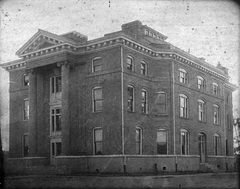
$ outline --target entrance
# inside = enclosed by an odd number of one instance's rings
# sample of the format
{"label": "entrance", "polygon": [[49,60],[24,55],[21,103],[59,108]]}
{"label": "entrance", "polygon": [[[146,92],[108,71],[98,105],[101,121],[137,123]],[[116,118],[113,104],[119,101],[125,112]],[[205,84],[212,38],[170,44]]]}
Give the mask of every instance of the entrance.
{"label": "entrance", "polygon": [[50,155],[51,159],[50,157],[51,161],[51,165],[55,165],[55,157],[61,155],[62,150],[61,139],[59,138],[57,139],[51,139],[51,143],[50,141],[51,146],[50,149],[51,147],[50,153],[51,153]]}
{"label": "entrance", "polygon": [[198,136],[198,144],[199,148],[198,146],[199,150],[200,160],[201,163],[205,163],[206,151],[206,135],[204,133],[200,133]]}

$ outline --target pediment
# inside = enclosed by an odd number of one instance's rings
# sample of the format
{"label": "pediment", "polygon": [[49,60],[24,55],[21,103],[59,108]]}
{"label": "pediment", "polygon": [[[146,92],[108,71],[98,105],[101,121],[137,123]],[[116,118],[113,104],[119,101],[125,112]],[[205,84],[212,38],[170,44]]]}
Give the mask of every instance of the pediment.
{"label": "pediment", "polygon": [[29,39],[17,52],[16,55],[20,56],[20,57],[26,54],[36,51],[40,49],[42,49],[57,45],[61,43],[66,42],[62,37],[57,35],[43,30],[39,30],[36,34]]}

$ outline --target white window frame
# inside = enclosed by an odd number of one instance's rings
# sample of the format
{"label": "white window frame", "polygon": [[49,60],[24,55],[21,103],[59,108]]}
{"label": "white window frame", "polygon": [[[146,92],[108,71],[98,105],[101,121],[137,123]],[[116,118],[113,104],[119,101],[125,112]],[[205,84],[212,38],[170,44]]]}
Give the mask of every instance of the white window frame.
{"label": "white window frame", "polygon": [[205,79],[203,77],[199,76],[197,76],[197,86],[199,90],[205,90]]}
{"label": "white window frame", "polygon": [[[26,98],[25,99],[24,98],[22,102],[23,114],[23,121],[28,121],[29,119],[29,100],[30,99]],[[28,104],[26,107],[26,102],[28,102]]]}
{"label": "white window frame", "polygon": [[[96,57],[92,59],[92,73],[93,73],[97,72],[102,71],[102,61],[100,64],[96,65],[94,65],[94,61],[102,59],[102,57]],[[96,66],[100,66],[101,68],[101,69],[96,71],[95,68]]]}
{"label": "white window frame", "polygon": [[[133,57],[129,55],[128,57],[127,55],[127,61],[126,59],[127,66],[127,70],[132,71],[134,71],[134,58]],[[131,64],[130,65],[129,63],[128,60],[131,60]],[[129,68],[129,65],[131,66]],[[131,70],[130,68],[131,67]]]}
{"label": "white window frame", "polygon": [[[221,156],[221,138],[219,134],[214,134],[214,138],[213,136],[214,140],[214,156]],[[216,140],[217,138],[217,142],[216,144]]]}
{"label": "white window frame", "polygon": [[[136,127],[136,134],[135,138],[136,146],[136,154],[137,154],[141,155],[142,153],[142,147],[143,141],[142,143],[143,139],[143,135],[142,128],[140,127]],[[137,140],[137,131],[139,131],[139,137]],[[137,152],[137,144],[138,146],[139,152]]]}
{"label": "white window frame", "polygon": [[[95,86],[97,87],[92,88],[92,112],[102,112],[103,108],[103,91],[102,86]],[[97,99],[96,100],[95,91],[97,90],[101,90],[102,96],[101,94],[101,98]],[[101,102],[101,109],[99,110],[96,109],[97,105],[96,107],[96,103],[97,101]]]}
{"label": "white window frame", "polygon": [[[62,110],[61,106],[53,106],[51,107],[50,108],[50,135],[61,135],[61,131],[62,129],[61,124]],[[60,128],[61,129],[57,130],[57,120],[56,122],[58,116],[60,116],[60,121],[59,119],[60,123],[58,124],[60,124]],[[60,113],[58,113],[56,112],[58,108],[59,110],[60,108]],[[54,121],[53,119],[54,116]],[[54,114],[53,112],[54,110]]]}
{"label": "white window frame", "polygon": [[[140,112],[147,114],[148,112],[148,94],[147,90],[143,89],[141,91],[141,103],[142,111]],[[145,93],[145,100],[143,97],[143,93]]]}
{"label": "white window frame", "polygon": [[[128,91],[129,88],[132,88],[133,92],[132,93],[132,99],[129,98],[129,94],[128,94],[128,98],[127,101],[128,99],[127,111],[130,112],[134,112],[135,110],[135,89],[132,85],[128,85],[127,89],[127,93],[130,93]],[[129,105],[130,101],[132,105],[132,109],[129,109],[130,106]]]}
{"label": "white window frame", "polygon": [[218,95],[219,93],[219,85],[216,83],[212,83],[212,87],[213,95]]}
{"label": "white window frame", "polygon": [[179,70],[178,68],[179,74],[179,82],[185,84],[189,83],[188,82],[188,72],[185,70],[180,68]]}
{"label": "white window frame", "polygon": [[[206,120],[206,104],[204,100],[200,99],[198,101],[198,121],[205,122]],[[201,109],[200,107],[201,105]]]}
{"label": "white window frame", "polygon": [[[147,76],[147,63],[145,61],[141,61],[141,66],[140,64],[141,68],[141,75]],[[143,64],[144,66],[142,66]],[[144,69],[142,68],[144,67]]]}
{"label": "white window frame", "polygon": [[[181,118],[188,118],[189,116],[189,100],[188,96],[187,96],[184,94],[179,94],[179,106],[180,110],[179,115]],[[181,99],[185,100],[184,101],[183,103],[184,103],[182,107]]]}
{"label": "white window frame", "polygon": [[[189,132],[185,129],[181,129],[180,132],[181,147],[181,155],[185,155],[189,155]],[[182,134],[186,135],[185,136],[185,141],[184,142],[185,146],[184,144],[184,149],[186,153],[184,154],[183,153],[182,146],[183,148],[183,139]]]}
{"label": "white window frame", "polygon": [[213,112],[214,116],[213,114],[214,118],[213,116],[214,120],[213,123],[219,125],[220,123],[220,106],[216,104],[214,104],[213,107]]}

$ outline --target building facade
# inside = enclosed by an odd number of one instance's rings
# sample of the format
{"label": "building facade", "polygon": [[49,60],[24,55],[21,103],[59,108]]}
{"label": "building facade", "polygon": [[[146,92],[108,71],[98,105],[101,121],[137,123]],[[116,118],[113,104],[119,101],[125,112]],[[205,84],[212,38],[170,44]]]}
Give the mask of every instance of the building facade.
{"label": "building facade", "polygon": [[20,48],[17,54],[21,59],[2,65],[10,74],[10,157],[14,158],[29,157],[45,157],[50,164],[56,164],[57,157],[103,157],[132,155],[136,157],[171,157],[176,156],[197,157],[201,163],[208,162],[207,158],[233,156],[232,92],[237,88],[229,82],[228,69],[219,65],[215,67],[205,62],[203,58],[197,58],[165,41],[167,37],[138,21],[122,24],[122,30],[104,35],[104,37],[92,40],[88,40],[86,36],[74,31],[63,35],[57,35],[46,31],[40,30]]}

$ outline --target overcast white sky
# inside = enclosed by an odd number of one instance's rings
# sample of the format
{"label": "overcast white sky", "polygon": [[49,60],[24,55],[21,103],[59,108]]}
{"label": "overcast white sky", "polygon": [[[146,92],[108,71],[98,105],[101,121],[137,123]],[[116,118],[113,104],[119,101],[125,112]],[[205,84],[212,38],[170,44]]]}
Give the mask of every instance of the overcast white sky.
{"label": "overcast white sky", "polygon": [[[101,37],[105,34],[120,30],[122,24],[136,20],[138,20],[168,37],[167,41],[180,48],[186,51],[197,57],[204,57],[208,63],[216,66],[218,62],[229,68],[229,73],[231,77],[231,82],[237,84],[239,71],[237,69],[239,65],[239,48],[240,10],[238,5],[232,1],[194,0],[168,0],[170,1],[158,0],[77,0],[2,0],[0,3],[1,12],[0,55],[0,64],[19,58],[15,54],[17,50],[35,34],[39,28],[57,34],[62,34],[74,30],[86,35],[91,39]],[[8,149],[7,141],[8,137],[8,74],[0,68],[0,106],[2,113],[0,111],[4,149]],[[239,95],[235,91],[234,98],[234,115],[237,116],[237,100]]]}

